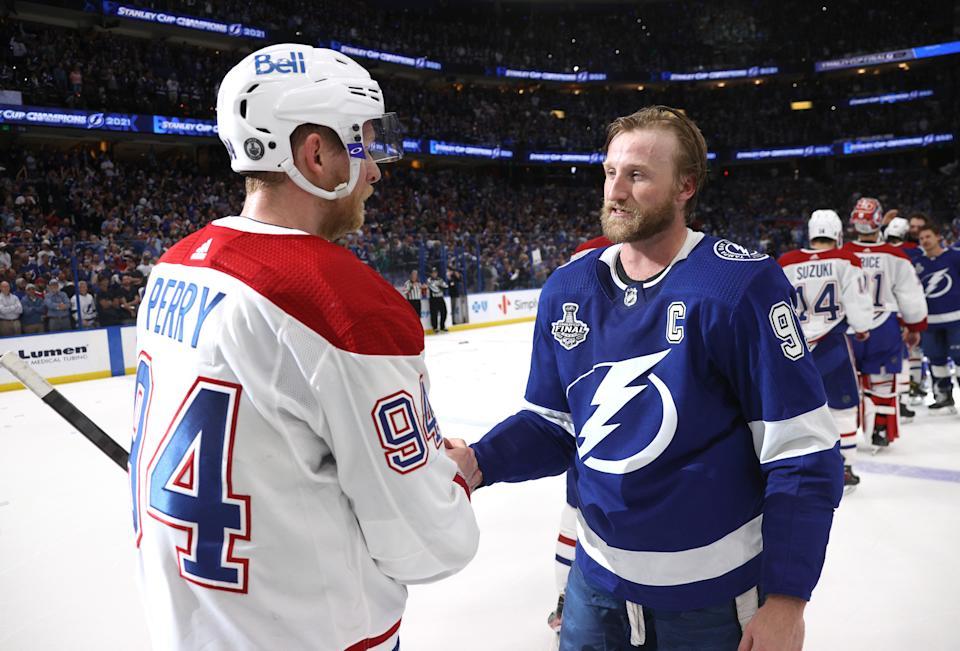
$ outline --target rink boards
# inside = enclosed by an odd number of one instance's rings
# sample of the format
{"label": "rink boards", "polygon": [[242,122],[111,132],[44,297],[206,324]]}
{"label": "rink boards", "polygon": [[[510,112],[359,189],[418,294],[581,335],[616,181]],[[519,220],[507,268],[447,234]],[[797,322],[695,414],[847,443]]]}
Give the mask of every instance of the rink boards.
{"label": "rink boards", "polygon": [[[29,335],[0,339],[0,352],[13,351],[49,381],[55,384],[110,377],[134,372],[136,364],[136,345],[135,326],[114,326],[89,330]],[[459,305],[453,306],[447,297],[449,329],[458,330],[528,321],[535,318],[540,289],[475,294],[459,299]],[[23,385],[0,367],[0,391],[23,389]],[[421,320],[427,333],[431,333],[428,302],[424,299]],[[454,321],[455,312],[458,318]]]}

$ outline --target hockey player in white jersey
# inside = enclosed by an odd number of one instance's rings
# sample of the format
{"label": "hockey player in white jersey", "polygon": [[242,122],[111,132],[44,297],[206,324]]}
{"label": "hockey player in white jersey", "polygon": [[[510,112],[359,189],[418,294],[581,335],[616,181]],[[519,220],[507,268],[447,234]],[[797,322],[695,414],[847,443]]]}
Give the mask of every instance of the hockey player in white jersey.
{"label": "hockey player in white jersey", "polygon": [[810,248],[790,251],[777,260],[797,292],[796,309],[806,341],[823,381],[831,414],[840,434],[841,450],[845,457],[844,486],[856,486],[860,480],[852,468],[850,455],[855,451],[859,402],[858,382],[849,340],[846,333],[849,325],[857,340],[865,341],[869,336],[873,312],[859,258],[853,254],[840,248],[842,244],[843,225],[837,213],[831,210],[818,210],[813,212],[808,224]]}
{"label": "hockey player in white jersey", "polygon": [[[923,365],[923,352],[920,345],[909,347],[904,345],[907,364],[898,375],[897,384],[897,392],[899,397],[901,422],[909,422],[914,418],[915,413],[906,402],[910,395],[917,395],[922,397]],[[910,223],[907,219],[900,217],[894,217],[887,225],[884,230],[884,241],[893,246],[899,248],[914,262],[923,255],[923,251],[918,247],[917,243],[907,239],[910,231]]]}
{"label": "hockey player in white jersey", "polygon": [[400,146],[394,114],[386,114],[379,86],[359,64],[335,51],[284,43],[253,52],[227,73],[218,92],[218,132],[230,155],[233,170],[246,175],[247,195],[242,215],[221,218],[175,244],[152,271],[137,324],[138,365],[130,471],[135,537],[152,640],[156,650],[258,650],[389,651],[399,648],[399,629],[409,584],[436,581],[461,569],[475,553],[479,537],[465,481],[447,455],[429,400],[422,328],[401,295],[335,239],[363,224],[363,205],[381,176],[377,164],[399,157]]}
{"label": "hockey player in white jersey", "polygon": [[[856,241],[846,243],[843,248],[860,257],[874,311],[870,338],[864,342],[853,341],[853,348],[862,387],[861,406],[861,426],[865,435],[875,446],[885,447],[899,436],[899,409],[896,381],[903,364],[903,342],[909,347],[919,344],[920,334],[927,326],[927,308],[921,285],[907,255],[900,249],[880,241],[880,230],[883,212],[879,200],[865,197],[858,200],[851,214],[851,223],[859,236]],[[901,338],[901,318],[905,331]]]}

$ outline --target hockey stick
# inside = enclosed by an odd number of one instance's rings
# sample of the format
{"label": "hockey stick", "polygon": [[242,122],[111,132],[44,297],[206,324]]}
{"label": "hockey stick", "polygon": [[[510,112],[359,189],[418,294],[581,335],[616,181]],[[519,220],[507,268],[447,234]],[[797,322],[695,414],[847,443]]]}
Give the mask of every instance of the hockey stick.
{"label": "hockey stick", "polygon": [[125,450],[31,367],[16,356],[13,350],[0,355],[0,364],[90,441],[126,472],[129,455]]}

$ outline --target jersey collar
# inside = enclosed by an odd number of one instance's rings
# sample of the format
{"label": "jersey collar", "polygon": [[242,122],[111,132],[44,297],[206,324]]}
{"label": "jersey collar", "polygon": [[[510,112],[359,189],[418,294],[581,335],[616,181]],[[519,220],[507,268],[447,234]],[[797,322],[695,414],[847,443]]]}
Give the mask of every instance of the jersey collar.
{"label": "jersey collar", "polygon": [[[651,281],[642,283],[644,289],[653,287],[662,281],[677,263],[687,258],[692,250],[700,243],[704,236],[703,232],[696,232],[686,228],[686,240],[670,264]],[[606,265],[613,284],[621,290],[625,290],[628,286],[619,277],[615,269],[616,262],[623,244],[616,244],[609,247],[601,253],[600,260]]]}
{"label": "jersey collar", "polygon": [[309,235],[309,233],[298,229],[275,225],[260,221],[244,216],[228,216],[213,221],[211,224],[216,226],[249,233],[279,235]]}

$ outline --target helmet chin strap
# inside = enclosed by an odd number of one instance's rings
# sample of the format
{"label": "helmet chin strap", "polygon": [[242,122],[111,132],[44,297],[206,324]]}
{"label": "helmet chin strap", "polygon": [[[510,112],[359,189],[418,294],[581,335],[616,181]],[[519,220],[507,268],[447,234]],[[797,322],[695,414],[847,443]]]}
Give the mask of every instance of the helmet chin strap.
{"label": "helmet chin strap", "polygon": [[312,184],[295,165],[291,157],[281,162],[281,168],[296,185],[305,191],[320,198],[328,200],[334,200],[348,196],[353,191],[359,178],[362,160],[350,158],[350,177],[348,182],[339,184],[333,191],[329,191]]}

